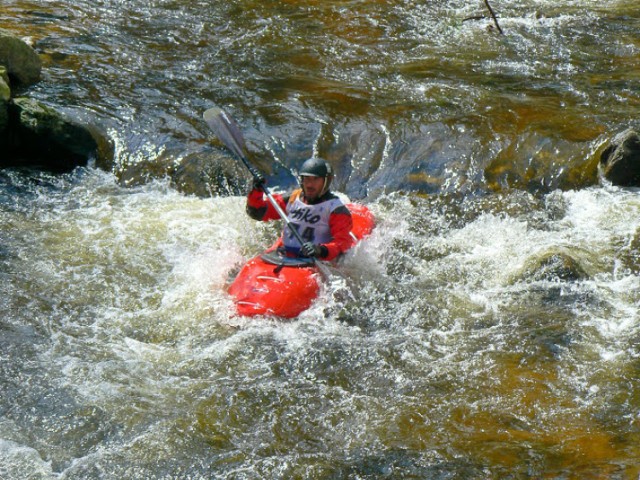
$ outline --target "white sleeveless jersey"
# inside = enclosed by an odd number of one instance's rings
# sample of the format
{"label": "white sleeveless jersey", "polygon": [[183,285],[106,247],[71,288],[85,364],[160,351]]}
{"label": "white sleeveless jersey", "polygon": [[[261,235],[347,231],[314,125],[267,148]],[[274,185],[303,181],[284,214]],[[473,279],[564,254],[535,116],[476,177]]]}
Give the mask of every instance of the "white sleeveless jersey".
{"label": "white sleeveless jersey", "polygon": [[[304,242],[311,242],[315,244],[323,244],[331,241],[332,237],[329,225],[330,214],[337,208],[344,205],[339,198],[330,199],[318,204],[310,205],[305,203],[300,200],[300,194],[295,191],[286,207],[286,213],[291,223],[296,229],[302,238]],[[282,236],[284,245],[286,250],[291,252],[298,253],[301,245],[288,226],[285,225]]]}

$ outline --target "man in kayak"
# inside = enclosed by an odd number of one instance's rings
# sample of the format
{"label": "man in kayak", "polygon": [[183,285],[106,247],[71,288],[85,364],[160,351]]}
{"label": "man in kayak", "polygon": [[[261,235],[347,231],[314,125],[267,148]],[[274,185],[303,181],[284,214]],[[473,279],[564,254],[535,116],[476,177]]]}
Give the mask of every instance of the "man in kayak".
{"label": "man in kayak", "polygon": [[[351,214],[348,209],[337,196],[329,190],[333,176],[332,167],[324,160],[316,157],[304,161],[299,171],[301,189],[295,190],[287,196],[276,194],[272,196],[283,210],[304,241],[302,246],[286,225],[281,236],[269,250],[284,249],[288,255],[314,257],[325,260],[333,260],[353,246],[355,242],[351,232],[353,224]],[[262,177],[255,180],[253,186],[247,197],[247,212],[251,218],[262,221],[279,220],[280,216],[276,210],[267,200],[261,187],[265,181]]]}

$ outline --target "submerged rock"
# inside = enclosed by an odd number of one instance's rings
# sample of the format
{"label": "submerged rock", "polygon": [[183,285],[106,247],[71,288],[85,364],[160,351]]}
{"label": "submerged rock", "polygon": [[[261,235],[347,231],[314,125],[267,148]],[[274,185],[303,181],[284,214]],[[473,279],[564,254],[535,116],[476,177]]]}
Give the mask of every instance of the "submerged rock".
{"label": "submerged rock", "polygon": [[601,172],[604,177],[613,184],[618,186],[629,187],[640,186],[640,138],[637,132],[632,129],[628,129],[612,138],[610,145],[602,152],[600,163]]}
{"label": "submerged rock", "polygon": [[145,184],[155,179],[169,179],[173,187],[182,193],[203,198],[214,196],[243,195],[248,191],[252,179],[246,169],[236,160],[227,155],[209,149],[205,151],[188,153],[184,156],[169,152],[163,152],[138,161],[118,166],[114,172],[120,184],[129,187]]}
{"label": "submerged rock", "polygon": [[587,274],[578,261],[566,253],[556,252],[551,252],[545,254],[538,258],[532,259],[525,267],[523,271],[519,276],[522,280],[537,281],[577,281],[586,278]]}
{"label": "submerged rock", "polygon": [[244,195],[248,190],[250,178],[245,168],[240,165],[238,161],[227,156],[217,155],[210,152],[203,152],[189,155],[181,161],[179,166],[171,173],[171,178],[178,189],[183,193],[196,195],[200,197],[226,195]]}
{"label": "submerged rock", "polygon": [[640,229],[637,229],[633,236],[630,240],[629,243],[619,250],[616,257],[620,261],[620,265],[624,268],[629,270],[632,273],[636,275],[640,274]]}

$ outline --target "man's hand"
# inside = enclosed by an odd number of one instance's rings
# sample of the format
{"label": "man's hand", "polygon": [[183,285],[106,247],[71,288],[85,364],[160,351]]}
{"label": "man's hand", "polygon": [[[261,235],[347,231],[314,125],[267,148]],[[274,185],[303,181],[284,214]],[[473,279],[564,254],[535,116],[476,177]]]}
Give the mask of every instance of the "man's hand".
{"label": "man's hand", "polygon": [[302,246],[300,251],[303,256],[308,257],[320,257],[322,253],[322,247],[319,245],[315,245],[311,242],[305,242]]}

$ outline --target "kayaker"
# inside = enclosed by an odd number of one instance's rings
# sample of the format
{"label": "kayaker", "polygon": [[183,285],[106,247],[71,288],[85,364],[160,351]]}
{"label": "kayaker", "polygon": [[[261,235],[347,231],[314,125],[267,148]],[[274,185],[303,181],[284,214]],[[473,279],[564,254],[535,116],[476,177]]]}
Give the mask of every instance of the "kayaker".
{"label": "kayaker", "polygon": [[[295,227],[304,241],[302,246],[286,225],[281,236],[269,250],[283,249],[287,255],[313,257],[325,260],[333,260],[353,246],[355,242],[351,234],[352,218],[348,209],[338,197],[330,191],[330,185],[333,178],[333,172],[330,164],[321,158],[313,157],[304,162],[299,171],[301,188],[295,190],[286,196],[274,194],[274,199],[286,213],[290,221]],[[275,209],[267,200],[261,187],[265,181],[264,177],[254,178],[253,187],[247,198],[247,212],[251,218],[261,221],[279,220],[280,216]]]}

